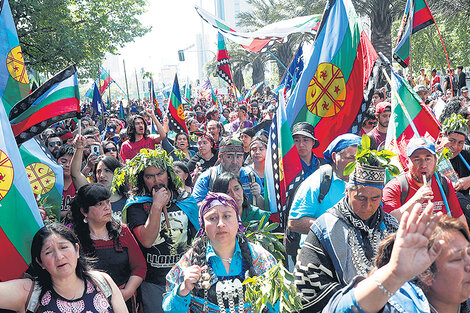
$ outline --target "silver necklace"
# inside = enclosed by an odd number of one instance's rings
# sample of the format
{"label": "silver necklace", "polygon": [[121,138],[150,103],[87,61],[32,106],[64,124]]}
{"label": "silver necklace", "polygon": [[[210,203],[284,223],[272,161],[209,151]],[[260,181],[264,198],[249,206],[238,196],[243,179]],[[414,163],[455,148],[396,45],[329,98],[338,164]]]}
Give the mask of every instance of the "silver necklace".
{"label": "silver necklace", "polygon": [[90,238],[93,240],[101,240],[105,241],[109,240],[109,234],[105,235],[107,236],[99,237],[90,232]]}
{"label": "silver necklace", "polygon": [[226,258],[228,259],[221,258],[221,260],[229,263],[230,265],[231,263],[233,259],[234,258]]}
{"label": "silver necklace", "polygon": [[244,302],[243,287],[241,281],[237,278],[232,281],[228,280],[218,281],[216,285],[216,293],[218,305],[221,312],[226,312],[224,302],[224,300],[227,300],[229,305],[229,313],[236,313],[235,304],[235,297],[239,298],[238,299],[238,309],[239,313],[244,313]]}
{"label": "silver necklace", "polygon": [[[431,313],[439,313],[437,309],[428,301],[431,311]],[[460,313],[461,311],[461,306],[459,306],[457,313]]]}

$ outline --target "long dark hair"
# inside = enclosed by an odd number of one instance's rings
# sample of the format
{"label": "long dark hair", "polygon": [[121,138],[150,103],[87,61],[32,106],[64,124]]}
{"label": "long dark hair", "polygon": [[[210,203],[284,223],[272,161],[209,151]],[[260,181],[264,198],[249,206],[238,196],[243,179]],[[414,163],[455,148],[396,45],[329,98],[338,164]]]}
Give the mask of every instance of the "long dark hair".
{"label": "long dark hair", "polygon": [[136,136],[135,120],[139,118],[140,120],[141,118],[144,123],[144,138],[148,137],[147,136],[147,124],[146,120],[143,116],[139,115],[132,115],[128,120],[127,135],[130,141],[131,142],[135,142]]}
{"label": "long dark hair", "polygon": [[[108,169],[114,173],[117,168],[121,168],[122,164],[115,158],[111,156],[100,156],[98,160],[95,164],[93,171],[94,180],[97,181],[96,174],[98,164],[101,162],[105,165],[107,169]],[[119,195],[123,196],[127,196],[128,190],[129,192],[128,184],[122,184],[117,191]]]}
{"label": "long dark hair", "polygon": [[[79,245],[79,240],[76,234],[70,229],[64,225],[59,223],[52,223],[43,227],[37,232],[33,238],[31,246],[31,256],[32,260],[26,274],[30,276],[37,281],[43,290],[47,290],[52,288],[52,279],[50,274],[47,270],[42,268],[38,262],[42,263],[41,254],[42,249],[47,238],[55,234],[60,236],[71,243],[76,250]],[[90,278],[89,271],[92,269],[89,263],[89,259],[82,254],[82,250],[80,249],[75,271],[77,276],[81,279]]]}
{"label": "long dark hair", "polygon": [[173,166],[176,167],[180,168],[184,173],[188,174],[188,176],[185,181],[183,181],[184,184],[189,187],[192,187],[192,178],[190,174],[189,170],[185,163],[180,161],[175,161],[174,163],[173,161]]}
{"label": "long dark hair", "polygon": [[[133,188],[132,192],[132,196],[152,196],[152,191],[147,189],[145,185],[144,178],[144,173],[146,169],[146,168],[137,173],[137,183],[135,188]],[[172,181],[171,176],[168,170],[167,169],[168,183],[168,189],[172,191],[176,197],[177,194],[178,196],[179,191],[175,183]]]}
{"label": "long dark hair", "polygon": [[[105,187],[99,184],[87,184],[80,188],[77,193],[71,204],[72,218],[72,222],[73,228],[81,242],[84,253],[88,255],[93,256],[96,251],[93,244],[93,241],[90,236],[90,231],[88,223],[83,222],[85,217],[81,211],[82,210],[88,214],[90,206],[96,205],[98,202],[109,199],[111,195],[109,190]],[[112,218],[106,225],[109,234],[113,242],[115,249],[120,249],[119,244],[119,237],[121,229],[121,224]]]}
{"label": "long dark hair", "polygon": [[[243,186],[238,176],[230,172],[225,172],[217,176],[213,183],[211,191],[215,192],[219,192],[223,193],[228,194],[228,192],[230,181],[235,180],[241,185],[239,186]],[[248,212],[250,209],[250,201],[248,196],[243,190],[243,195],[242,212]]]}

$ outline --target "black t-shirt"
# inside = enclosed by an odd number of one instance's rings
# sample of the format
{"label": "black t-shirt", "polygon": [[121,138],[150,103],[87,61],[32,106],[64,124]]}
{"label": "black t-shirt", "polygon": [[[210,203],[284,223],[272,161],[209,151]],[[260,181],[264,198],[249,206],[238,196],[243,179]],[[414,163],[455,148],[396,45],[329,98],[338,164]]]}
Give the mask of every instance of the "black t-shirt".
{"label": "black t-shirt", "polygon": [[206,161],[198,151],[186,164],[190,172],[193,172],[197,164],[198,165],[199,165],[201,171],[199,172],[201,173],[213,166],[214,166],[218,158],[218,154],[216,153],[210,160]]}
{"label": "black t-shirt", "polygon": [[[449,161],[451,162],[451,163],[455,171],[458,175],[461,178],[465,177],[470,176],[470,171],[466,166],[459,156],[458,155]],[[465,145],[460,154],[461,154],[464,159],[470,164],[470,146]],[[466,190],[461,190],[462,194],[469,195],[469,191],[468,189]]]}
{"label": "black t-shirt", "polygon": [[[165,285],[167,281],[165,277],[171,268],[179,261],[181,257],[187,250],[192,238],[195,234],[195,229],[190,222],[186,214],[174,203],[167,209],[171,231],[168,231],[164,215],[162,211],[160,226],[160,232],[151,248],[146,248],[139,244],[147,264],[147,273],[145,281],[159,285]],[[127,219],[129,228],[134,232],[135,228],[146,223],[150,211],[151,203],[138,203],[127,208]]]}

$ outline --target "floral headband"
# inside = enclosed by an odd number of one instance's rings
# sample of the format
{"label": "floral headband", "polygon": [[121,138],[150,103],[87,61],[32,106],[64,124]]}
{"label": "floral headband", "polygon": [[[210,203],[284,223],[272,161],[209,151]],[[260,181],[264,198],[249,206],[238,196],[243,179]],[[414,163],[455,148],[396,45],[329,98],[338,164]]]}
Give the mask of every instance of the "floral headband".
{"label": "floral headband", "polygon": [[239,227],[238,232],[243,234],[245,230],[244,226],[242,224],[239,214],[239,210],[237,205],[233,198],[226,194],[222,193],[209,192],[205,198],[202,202],[200,206],[199,213],[199,219],[200,229],[197,236],[202,236],[205,232],[204,215],[210,210],[214,207],[219,205],[228,206],[234,209],[236,213],[238,221]]}

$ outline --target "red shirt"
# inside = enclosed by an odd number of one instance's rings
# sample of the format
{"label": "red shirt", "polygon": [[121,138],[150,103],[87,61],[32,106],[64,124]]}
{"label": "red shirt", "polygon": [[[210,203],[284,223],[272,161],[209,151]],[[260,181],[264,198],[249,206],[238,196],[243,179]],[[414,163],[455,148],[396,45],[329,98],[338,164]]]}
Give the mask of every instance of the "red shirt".
{"label": "red shirt", "polygon": [[430,85],[431,89],[436,83],[440,83],[440,77],[437,75],[433,77],[431,81],[431,87]]}
{"label": "red shirt", "polygon": [[[397,209],[402,206],[401,201],[401,191],[400,184],[397,178],[394,178],[385,185],[383,193],[383,207],[384,211],[389,213]],[[449,187],[449,194],[447,198],[452,217],[457,218],[463,214],[453,186],[449,179],[445,178]],[[431,186],[434,196],[431,202],[435,205],[434,214],[440,211],[444,214],[448,214],[440,191],[435,176],[433,176],[432,179]],[[408,172],[406,176],[409,186],[409,191],[405,202],[409,201],[420,187],[416,183],[410,176]],[[427,202],[423,203],[423,209],[427,204]]]}
{"label": "red shirt", "polygon": [[122,144],[121,149],[120,155],[124,163],[127,159],[131,159],[140,152],[140,150],[145,148],[153,150],[155,149],[155,145],[159,143],[159,138],[153,138],[149,136],[150,137],[144,138],[140,140],[135,142],[131,142],[127,140]]}

